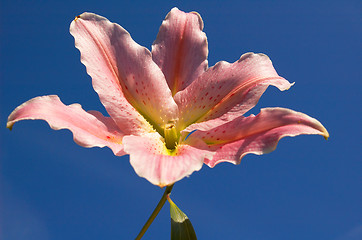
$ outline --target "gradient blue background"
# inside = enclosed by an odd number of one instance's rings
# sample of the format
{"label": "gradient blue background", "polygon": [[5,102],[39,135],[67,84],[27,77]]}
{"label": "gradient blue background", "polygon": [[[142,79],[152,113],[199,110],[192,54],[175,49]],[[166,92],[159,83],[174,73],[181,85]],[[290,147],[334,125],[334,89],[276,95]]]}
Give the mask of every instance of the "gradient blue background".
{"label": "gradient blue background", "polygon": [[[52,131],[44,121],[27,121],[16,124],[11,132],[5,128],[7,117],[15,107],[35,96],[57,94],[65,104],[79,103],[87,110],[105,111],[91,85],[91,81],[79,59],[80,55],[68,30],[70,22],[79,14],[85,11],[95,12],[125,27],[139,44],[150,47],[166,14],[174,5],[185,11],[198,11],[203,18],[209,43],[209,66],[220,60],[235,61],[244,53],[250,51],[267,53],[272,60],[279,74],[295,84],[289,91],[281,92],[271,86],[251,113],[258,113],[261,107],[279,106],[301,111],[320,120],[332,135],[327,142],[320,136],[304,136],[282,139],[276,151],[263,156],[247,155],[240,165],[221,164],[212,169],[205,165],[202,170],[177,183],[172,191],[172,199],[191,219],[199,239],[267,239],[317,239],[350,240],[362,239],[361,194],[361,135],[362,6],[360,1],[138,1],[38,1],[1,0],[0,59],[0,112],[1,202],[0,208],[1,226],[0,239],[11,240],[134,239],[162,195],[163,190],[138,177],[130,165],[128,157],[115,157],[109,149],[83,148],[75,144],[69,131]],[[170,229],[169,208],[167,203],[143,239],[169,239]]]}

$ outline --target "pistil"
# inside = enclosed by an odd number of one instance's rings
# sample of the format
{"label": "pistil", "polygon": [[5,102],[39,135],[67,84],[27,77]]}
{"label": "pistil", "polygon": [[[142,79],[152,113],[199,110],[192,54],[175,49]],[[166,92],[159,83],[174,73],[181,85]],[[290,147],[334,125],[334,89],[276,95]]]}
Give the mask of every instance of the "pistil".
{"label": "pistil", "polygon": [[164,134],[165,138],[166,148],[170,150],[174,150],[176,147],[178,140],[179,137],[178,136],[176,128],[174,123],[173,122],[171,123],[167,123],[164,128]]}

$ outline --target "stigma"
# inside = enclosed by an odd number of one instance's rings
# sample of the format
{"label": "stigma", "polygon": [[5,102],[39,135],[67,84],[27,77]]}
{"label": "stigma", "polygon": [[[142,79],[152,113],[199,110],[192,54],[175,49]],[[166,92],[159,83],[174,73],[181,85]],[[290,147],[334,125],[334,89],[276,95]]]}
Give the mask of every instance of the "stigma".
{"label": "stigma", "polygon": [[174,150],[175,149],[178,142],[178,140],[179,136],[178,136],[175,124],[172,122],[170,122],[166,124],[164,128],[165,144],[167,149],[172,150]]}

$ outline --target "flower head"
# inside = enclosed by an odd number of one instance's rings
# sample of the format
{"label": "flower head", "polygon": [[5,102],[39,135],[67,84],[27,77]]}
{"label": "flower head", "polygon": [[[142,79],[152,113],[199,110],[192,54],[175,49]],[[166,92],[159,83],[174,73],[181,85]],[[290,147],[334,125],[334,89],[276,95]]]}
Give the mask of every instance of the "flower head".
{"label": "flower head", "polygon": [[137,44],[125,29],[101,16],[91,13],[83,13],[71,23],[70,32],[75,37],[75,45],[81,53],[81,62],[86,66],[87,72],[92,78],[93,86],[109,115],[107,117],[96,111],[84,111],[79,104],[64,105],[56,95],[36,97],[17,107],[9,117],[7,127],[11,128],[16,121],[27,119],[45,119],[53,129],[69,129],[73,134],[75,142],[84,147],[109,147],[118,156],[129,154],[131,164],[138,175],[159,186],[169,185],[200,169],[204,163],[212,167],[221,162],[240,163],[241,158],[248,153],[263,154],[274,150],[281,137],[305,134],[318,134],[328,138],[328,132],[318,121],[304,114],[283,108],[265,108],[256,116],[242,116],[249,110],[254,107],[268,86],[272,85],[284,91],[293,85],[277,74],[269,58],[263,54],[246,53],[235,63],[219,62],[209,69],[207,59],[208,51],[206,35],[203,31],[203,21],[196,12],[185,13],[174,7],[162,23],[151,51]]}

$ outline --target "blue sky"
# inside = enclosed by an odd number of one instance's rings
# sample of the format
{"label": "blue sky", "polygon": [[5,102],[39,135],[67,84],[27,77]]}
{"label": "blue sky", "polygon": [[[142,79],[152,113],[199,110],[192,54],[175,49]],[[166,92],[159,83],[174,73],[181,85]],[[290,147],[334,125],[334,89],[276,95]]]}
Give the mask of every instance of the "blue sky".
{"label": "blue sky", "polygon": [[[79,59],[79,53],[68,30],[70,22],[82,12],[89,11],[102,15],[126,28],[138,43],[150,48],[163,18],[174,5],[185,11],[198,11],[203,18],[209,45],[209,66],[221,60],[234,62],[245,52],[263,52],[269,56],[279,74],[295,84],[289,91],[282,92],[270,87],[251,113],[258,113],[261,107],[280,106],[303,112],[320,120],[331,134],[327,142],[320,136],[302,136],[282,139],[276,151],[263,156],[247,155],[238,166],[224,163],[212,169],[206,166],[174,186],[171,198],[191,219],[199,239],[240,239],[244,240],[309,239],[353,240],[362,238],[361,145],[361,116],[362,4],[358,1],[138,1],[37,1],[1,0],[0,5],[0,144],[0,201],[1,239],[12,240],[131,239],[135,237],[162,195],[163,190],[138,177],[130,165],[128,157],[115,157],[109,149],[84,149],[73,142],[71,133],[65,130],[54,131],[43,121],[26,121],[16,124],[11,132],[5,128],[7,117],[15,107],[35,96],[57,94],[65,104],[79,103],[87,110],[105,111],[91,85],[91,81]],[[167,203],[143,239],[169,239],[170,229],[169,208]]]}

